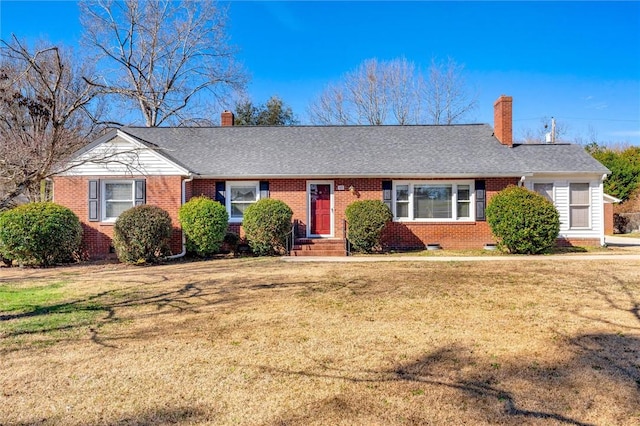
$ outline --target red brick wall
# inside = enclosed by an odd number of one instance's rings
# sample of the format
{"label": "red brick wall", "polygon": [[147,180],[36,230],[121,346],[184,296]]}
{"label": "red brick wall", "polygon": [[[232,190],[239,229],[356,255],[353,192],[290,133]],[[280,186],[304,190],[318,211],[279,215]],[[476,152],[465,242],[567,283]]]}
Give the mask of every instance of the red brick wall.
{"label": "red brick wall", "polygon": [[498,98],[494,104],[494,132],[495,136],[503,145],[512,146],[513,141],[512,130],[512,97],[503,95]]}
{"label": "red brick wall", "polygon": [[[480,248],[494,240],[486,222],[456,223],[435,223],[393,222],[386,230],[383,238],[386,246],[394,248],[422,248],[429,243],[439,243],[444,249],[457,249]],[[342,222],[345,218],[346,207],[353,201],[371,199],[382,200],[382,181],[389,179],[376,178],[366,179],[344,178],[335,178],[334,183],[334,207],[335,223],[334,234],[336,238],[343,238]],[[307,179],[276,179],[269,182],[270,197],[284,201],[293,211],[293,218],[299,220],[299,236],[305,236],[307,227]],[[204,195],[215,199],[215,180],[194,180],[192,184],[192,196]],[[510,184],[517,184],[518,178],[500,178],[498,179],[486,179],[487,201],[500,190]],[[241,226],[234,224],[230,226],[230,231],[241,233]],[[352,185],[355,190],[353,194],[348,189]],[[338,186],[344,186],[345,190],[338,191]]]}
{"label": "red brick wall", "polygon": [[[488,224],[484,222],[430,223],[408,222],[392,222],[383,235],[383,243],[390,248],[423,248],[426,244],[437,243],[445,249],[473,249],[482,248],[484,244],[494,242]],[[113,225],[88,221],[88,181],[94,178],[82,177],[56,177],[54,181],[55,201],[72,209],[79,217],[83,224],[85,249],[93,259],[109,255]],[[335,221],[334,236],[343,239],[342,223],[345,218],[346,207],[353,201],[371,199],[382,200],[382,182],[383,178],[361,179],[335,178],[334,183],[334,207]],[[172,250],[175,254],[181,251],[181,235],[177,214],[181,201],[181,177],[156,177],[146,177],[147,203],[159,206],[169,212],[174,225],[174,231],[172,239]],[[270,197],[284,201],[293,211],[293,218],[298,220],[300,236],[306,236],[307,218],[307,179],[272,179],[270,183]],[[215,199],[215,180],[196,179],[186,184],[186,198],[203,195]],[[518,178],[485,178],[487,202],[499,191],[510,184],[517,184]],[[241,225],[231,223],[229,230],[242,235]],[[353,193],[348,190],[352,185],[356,189]],[[345,190],[338,190],[338,186],[343,186]]]}
{"label": "red brick wall", "polygon": [[[84,249],[90,258],[103,258],[109,256],[113,227],[112,223],[88,222],[88,181],[98,179],[98,177],[59,176],[54,178],[54,201],[71,209],[79,218],[83,227],[83,241]],[[181,202],[181,176],[148,176],[135,178],[146,180],[146,202],[160,207],[169,212],[174,228],[171,244],[172,253],[179,253],[182,249],[181,241],[182,236],[177,215]],[[122,177],[100,177],[100,179],[122,179]]]}

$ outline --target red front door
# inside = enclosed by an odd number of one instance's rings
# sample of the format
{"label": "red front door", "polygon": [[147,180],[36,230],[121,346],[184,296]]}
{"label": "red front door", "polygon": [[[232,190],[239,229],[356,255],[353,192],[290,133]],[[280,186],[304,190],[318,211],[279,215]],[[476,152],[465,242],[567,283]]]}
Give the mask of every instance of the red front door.
{"label": "red front door", "polygon": [[331,184],[310,184],[310,209],[311,235],[331,235]]}

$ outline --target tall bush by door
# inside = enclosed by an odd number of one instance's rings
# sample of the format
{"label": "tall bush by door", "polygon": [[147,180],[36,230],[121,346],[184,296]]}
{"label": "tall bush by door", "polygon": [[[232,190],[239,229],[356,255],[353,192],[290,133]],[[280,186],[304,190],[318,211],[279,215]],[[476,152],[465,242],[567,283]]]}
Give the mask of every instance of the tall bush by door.
{"label": "tall bush by door", "polygon": [[54,264],[71,262],[79,259],[82,234],[82,228],[78,217],[68,208],[49,202],[38,202],[25,204],[3,212],[0,216],[0,245],[1,257],[8,263],[15,261],[21,264],[26,264],[42,266],[49,266]]}
{"label": "tall bush by door", "polygon": [[555,245],[560,229],[559,213],[553,204],[543,196],[523,187],[509,186],[495,195],[490,201],[486,209],[486,217],[493,234],[498,240],[499,247],[511,253],[524,254],[538,254],[546,251]]}
{"label": "tall bush by door", "polygon": [[149,262],[157,262],[169,254],[170,239],[172,231],[172,225],[170,215],[164,210],[154,205],[141,205],[129,209],[122,213],[115,222],[113,236],[113,245],[120,262],[138,264]]}
{"label": "tall bush by door", "polygon": [[286,241],[287,237],[291,231],[293,213],[290,207],[282,201],[269,198],[263,198],[248,207],[244,212],[243,221],[242,225],[251,250],[258,255],[264,255],[283,254],[286,249]]}
{"label": "tall bush by door", "polygon": [[179,209],[179,220],[183,230],[187,238],[187,250],[200,256],[208,256],[219,252],[225,237],[228,226],[228,214],[225,207],[221,204],[207,197],[202,196],[192,198]]}
{"label": "tall bush by door", "polygon": [[377,200],[362,200],[351,203],[347,208],[345,213],[348,224],[348,233],[347,237],[354,250],[368,253],[377,250],[381,249],[381,236],[386,224],[392,220],[392,214],[387,205],[381,201]]}

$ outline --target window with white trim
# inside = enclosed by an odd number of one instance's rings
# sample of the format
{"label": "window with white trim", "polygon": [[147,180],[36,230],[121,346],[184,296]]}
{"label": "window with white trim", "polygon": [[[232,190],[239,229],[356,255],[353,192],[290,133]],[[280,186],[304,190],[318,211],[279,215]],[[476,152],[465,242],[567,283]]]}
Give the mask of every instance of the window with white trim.
{"label": "window with white trim", "polygon": [[553,203],[554,201],[554,187],[553,183],[534,183],[533,186],[533,190],[538,193],[544,196],[545,198]]}
{"label": "window with white trim", "polygon": [[432,221],[472,221],[474,216],[473,192],[474,188],[473,181],[452,182],[448,181],[427,181],[417,182],[394,182],[394,198],[393,209],[394,217],[399,220]]}
{"label": "window with white trim", "polygon": [[569,219],[571,228],[590,228],[590,187],[589,183],[570,183],[569,205],[570,215]]}
{"label": "window with white trim", "polygon": [[102,196],[102,220],[107,222],[114,221],[118,218],[121,213],[135,206],[135,181],[131,180],[121,181],[102,181],[102,186],[101,190]]}
{"label": "window with white trim", "polygon": [[260,199],[260,193],[259,182],[255,181],[227,181],[226,193],[228,194],[226,198],[227,208],[230,222],[242,222],[244,212],[246,208]]}

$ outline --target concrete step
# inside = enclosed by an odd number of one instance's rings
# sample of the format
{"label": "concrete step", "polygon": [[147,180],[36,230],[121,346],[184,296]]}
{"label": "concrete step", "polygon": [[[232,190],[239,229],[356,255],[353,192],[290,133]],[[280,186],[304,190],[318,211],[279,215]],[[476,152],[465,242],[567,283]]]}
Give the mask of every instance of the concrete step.
{"label": "concrete step", "polygon": [[295,257],[304,256],[320,256],[339,257],[343,257],[347,255],[344,249],[342,250],[293,250],[290,255]]}

